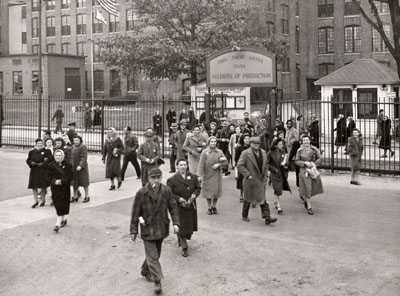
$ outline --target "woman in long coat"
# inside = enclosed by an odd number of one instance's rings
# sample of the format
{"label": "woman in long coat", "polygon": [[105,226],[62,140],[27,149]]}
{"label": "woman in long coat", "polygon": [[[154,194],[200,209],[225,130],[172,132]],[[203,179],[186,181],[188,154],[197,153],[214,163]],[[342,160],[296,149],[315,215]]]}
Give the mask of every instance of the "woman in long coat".
{"label": "woman in long coat", "polygon": [[335,143],[336,149],[334,153],[338,153],[339,147],[344,146],[347,144],[347,131],[346,120],[343,114],[339,114],[337,124],[336,122],[336,127],[334,130],[337,134],[335,141]]}
{"label": "woman in long coat", "polygon": [[311,196],[323,193],[323,188],[321,178],[316,168],[322,161],[319,149],[311,145],[311,141],[309,135],[304,135],[301,141],[302,145],[298,150],[296,155],[295,164],[300,167],[299,179],[300,183],[299,190],[300,195],[304,200],[304,205],[309,215],[313,215],[313,212],[310,201]]}
{"label": "woman in long coat", "polygon": [[113,179],[117,178],[118,182],[118,188],[120,188],[122,183],[121,178],[121,154],[123,150],[123,143],[121,139],[116,132],[115,128],[110,127],[107,134],[107,138],[103,147],[102,156],[102,160],[105,165],[106,163],[106,168],[105,177],[111,179],[111,186],[108,190],[115,190],[116,187]]}
{"label": "woman in long coat", "polygon": [[222,195],[222,177],[221,170],[228,168],[228,161],[222,151],[216,147],[217,141],[217,137],[211,136],[208,141],[209,147],[203,150],[201,154],[197,174],[202,182],[202,188],[201,193],[203,198],[206,198],[208,206],[208,214],[210,215],[218,213],[216,207],[217,201]]}
{"label": "woman in long coat", "polygon": [[38,189],[41,189],[41,199],[40,206],[44,206],[45,204],[46,187],[50,185],[46,172],[48,164],[51,160],[52,156],[50,151],[44,148],[44,144],[42,139],[39,138],[35,140],[35,148],[28,152],[28,157],[26,162],[30,168],[30,172],[29,179],[28,189],[32,189],[34,200],[34,204],[30,207],[34,208],[39,205],[38,198]]}
{"label": "woman in long coat", "polygon": [[51,185],[52,198],[54,206],[56,210],[57,216],[56,226],[53,230],[58,233],[59,228],[66,226],[67,222],[65,216],[69,214],[70,206],[70,185],[73,178],[73,169],[71,164],[65,159],[65,155],[63,151],[58,148],[54,153],[54,160],[49,164],[48,169],[48,177],[50,181]]}
{"label": "woman in long coat", "polygon": [[395,152],[391,149],[391,120],[386,116],[385,116],[383,121],[381,124],[381,130],[382,130],[380,142],[378,147],[381,149],[384,149],[384,154],[379,157],[383,158],[387,158],[387,150],[391,151],[390,152],[390,157],[394,156]]}
{"label": "woman in long coat", "polygon": [[175,200],[179,206],[180,227],[178,235],[178,243],[182,248],[182,256],[187,257],[188,255],[188,245],[187,240],[190,240],[193,233],[198,230],[197,213],[196,198],[199,196],[201,188],[197,176],[188,171],[188,163],[186,159],[181,159],[177,161],[177,173],[167,180],[167,184],[171,189]]}
{"label": "woman in long coat", "polygon": [[156,134],[156,135],[161,136],[162,134],[162,123],[163,121],[159,111],[157,110],[155,114],[152,119],[153,119],[153,128]]}
{"label": "woman in long coat", "polygon": [[357,129],[353,129],[352,134],[352,135],[349,139],[347,150],[349,154],[350,158],[351,178],[350,184],[359,185],[360,185],[359,178],[361,166],[361,159],[363,151],[363,146],[361,134],[359,130]]}
{"label": "woman in long coat", "polygon": [[200,133],[200,127],[201,126],[197,125],[193,127],[193,133],[192,135],[187,137],[183,145],[183,151],[187,153],[188,157],[188,159],[189,171],[194,174],[198,173],[197,172],[198,167],[200,159],[201,152],[204,150],[207,145],[207,144],[201,136]]}
{"label": "woman in long coat", "polygon": [[85,195],[83,202],[85,203],[90,201],[89,192],[89,172],[87,158],[87,147],[83,143],[81,136],[76,136],[73,140],[74,144],[72,150],[72,160],[74,175],[73,185],[74,189],[74,197],[70,202],[77,202],[79,198],[78,195],[78,191],[80,186],[84,187]]}
{"label": "woman in long coat", "polygon": [[237,168],[237,164],[243,151],[249,148],[250,146],[250,134],[245,134],[240,137],[239,144],[236,148],[235,151],[235,156],[234,160],[235,166],[237,173],[236,188],[240,190],[240,202],[243,202],[244,198],[243,197],[243,175],[239,172]]}
{"label": "woman in long coat", "polygon": [[272,184],[274,192],[275,200],[275,207],[279,215],[283,213],[280,203],[280,198],[283,190],[287,191],[291,191],[287,178],[288,178],[288,170],[286,164],[284,166],[283,164],[285,160],[285,153],[283,145],[283,139],[278,138],[272,143],[270,151],[267,154],[267,165],[270,172],[270,177]]}
{"label": "woman in long coat", "polygon": [[235,168],[235,157],[236,149],[239,145],[239,143],[241,136],[242,136],[240,127],[238,126],[236,127],[235,128],[234,133],[232,133],[230,138],[229,145],[229,152],[231,156],[231,162],[232,168]]}

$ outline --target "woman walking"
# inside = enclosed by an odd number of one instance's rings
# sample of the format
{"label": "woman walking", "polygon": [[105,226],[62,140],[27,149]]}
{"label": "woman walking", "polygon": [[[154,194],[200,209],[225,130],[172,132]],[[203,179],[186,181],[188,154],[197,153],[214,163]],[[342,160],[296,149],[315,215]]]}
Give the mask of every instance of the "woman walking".
{"label": "woman walking", "polygon": [[217,203],[218,199],[222,196],[222,176],[221,171],[228,168],[228,162],[224,154],[221,150],[216,147],[217,143],[217,137],[211,136],[208,141],[209,147],[203,150],[201,154],[197,174],[202,182],[202,188],[201,193],[203,198],[206,198],[208,206],[208,215],[217,214],[218,212],[216,208]]}
{"label": "woman walking", "polygon": [[80,186],[84,187],[85,195],[85,199],[84,197],[83,203],[90,202],[89,191],[89,172],[87,160],[87,147],[83,143],[81,136],[77,136],[73,139],[74,145],[72,151],[72,160],[74,176],[73,186],[74,188],[74,197],[70,202],[77,202],[79,198],[78,191]]}
{"label": "woman walking", "polygon": [[105,177],[111,179],[111,185],[109,190],[115,190],[116,187],[113,179],[117,178],[118,182],[118,188],[120,188],[122,184],[121,177],[121,154],[123,150],[123,143],[116,131],[114,127],[109,127],[107,134],[107,138],[103,147],[102,156],[102,160],[105,165],[106,163],[106,168]]}
{"label": "woman walking", "polygon": [[188,159],[189,171],[193,174],[197,173],[201,152],[206,148],[207,144],[203,139],[200,134],[200,127],[199,125],[195,125],[193,129],[193,133],[191,136],[187,136],[187,137],[183,145],[183,151],[187,153],[188,157]]}
{"label": "woman walking", "polygon": [[33,190],[34,204],[30,207],[35,208],[39,205],[38,196],[38,189],[41,189],[41,200],[40,205],[41,207],[45,205],[46,188],[50,185],[46,173],[46,169],[48,164],[51,160],[52,156],[49,150],[44,148],[44,144],[42,139],[39,138],[35,140],[35,148],[28,152],[28,157],[26,162],[30,168],[30,171],[28,188]]}
{"label": "woman walking", "polygon": [[385,116],[383,121],[381,124],[381,131],[382,129],[381,138],[379,144],[379,148],[384,150],[384,154],[379,157],[383,158],[387,158],[387,152],[389,149],[390,155],[390,157],[393,157],[395,153],[391,148],[391,120],[386,116]]}
{"label": "woman walking", "polygon": [[241,130],[239,126],[238,126],[234,128],[234,133],[231,135],[229,143],[229,152],[231,156],[231,162],[232,168],[235,168],[235,161],[236,157],[235,156],[236,152],[236,148],[239,146],[239,142],[242,135]]}
{"label": "woman walking", "polygon": [[72,166],[65,157],[65,153],[61,149],[57,149],[54,153],[54,160],[49,164],[48,169],[48,177],[50,181],[51,185],[52,198],[54,206],[56,210],[57,216],[56,224],[53,230],[56,232],[61,228],[67,225],[67,220],[65,216],[69,214],[70,204],[70,185],[73,178],[73,171]]}
{"label": "woman walking", "polygon": [[237,172],[236,188],[240,190],[240,202],[242,202],[242,204],[244,200],[243,193],[243,175],[239,172],[237,168],[237,164],[243,151],[249,148],[250,146],[250,134],[245,134],[240,137],[239,144],[235,150],[235,156],[234,161],[235,169]]}
{"label": "woman walking", "polygon": [[279,215],[283,214],[283,212],[280,203],[280,198],[283,190],[289,191],[291,192],[289,184],[287,179],[288,177],[288,171],[287,166],[285,160],[286,154],[284,150],[283,143],[283,139],[279,138],[272,143],[270,151],[267,154],[267,161],[268,169],[270,172],[270,177],[272,184],[274,192],[275,200],[275,207]]}
{"label": "woman walking", "polygon": [[301,146],[298,150],[296,156],[295,164],[300,167],[299,179],[300,183],[299,189],[300,195],[304,201],[304,205],[309,215],[313,215],[313,212],[310,200],[312,196],[323,193],[323,188],[321,178],[316,168],[322,161],[321,156],[319,150],[315,147],[311,145],[311,140],[308,135],[304,135],[301,139]]}
{"label": "woman walking", "polygon": [[188,161],[185,159],[181,159],[176,162],[178,172],[167,180],[167,184],[170,188],[176,201],[179,206],[180,227],[178,235],[178,244],[182,249],[182,257],[188,257],[188,245],[187,240],[190,240],[193,233],[198,230],[197,213],[196,199],[200,193],[201,188],[197,176],[188,171]]}
{"label": "woman walking", "polygon": [[359,178],[361,166],[361,159],[363,151],[362,135],[361,134],[359,130],[355,128],[352,132],[352,136],[349,139],[347,150],[349,154],[350,158],[351,178],[350,184],[356,185],[360,185]]}

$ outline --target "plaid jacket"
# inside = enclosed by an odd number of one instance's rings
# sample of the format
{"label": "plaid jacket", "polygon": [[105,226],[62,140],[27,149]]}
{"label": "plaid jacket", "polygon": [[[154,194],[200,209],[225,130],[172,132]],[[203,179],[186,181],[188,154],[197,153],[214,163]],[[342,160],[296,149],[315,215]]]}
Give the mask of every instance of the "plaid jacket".
{"label": "plaid jacket", "polygon": [[[136,194],[133,205],[132,210],[130,229],[130,234],[137,234],[138,232],[139,217],[143,217],[146,223],[140,224],[141,238],[144,240],[157,240],[166,238],[169,233],[169,225],[168,210],[170,214],[174,225],[180,225],[178,208],[170,188],[162,184],[161,185],[159,196],[157,200],[157,198],[149,183],[139,190]],[[153,215],[156,209],[157,209],[156,215]]]}

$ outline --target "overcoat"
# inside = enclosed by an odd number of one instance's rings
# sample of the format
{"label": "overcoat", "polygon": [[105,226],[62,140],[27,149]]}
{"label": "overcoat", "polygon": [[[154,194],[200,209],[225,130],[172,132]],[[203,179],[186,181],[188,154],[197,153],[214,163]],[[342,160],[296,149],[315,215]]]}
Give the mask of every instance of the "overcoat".
{"label": "overcoat", "polygon": [[189,131],[188,129],[184,129],[182,132],[182,130],[178,130],[175,134],[177,149],[177,159],[180,159],[185,158],[185,154],[183,150],[183,146],[186,139],[186,136]]}
{"label": "overcoat", "polygon": [[350,168],[353,170],[360,170],[361,168],[361,160],[363,151],[363,147],[362,138],[360,137],[350,137],[349,140],[347,150],[349,154],[350,158]]}
{"label": "overcoat", "polygon": [[28,157],[26,162],[30,168],[30,172],[29,179],[28,189],[33,189],[44,188],[49,187],[50,183],[47,177],[47,167],[52,159],[51,151],[45,148],[39,149],[35,148],[28,152]]}
{"label": "overcoat", "polygon": [[229,145],[229,151],[231,155],[232,159],[232,163],[234,167],[236,164],[236,159],[235,155],[236,153],[236,149],[239,145],[239,142],[241,135],[240,133],[239,135],[235,133],[231,135]]}
{"label": "overcoat", "polygon": [[[158,161],[160,158],[160,150],[158,146],[152,141],[150,141],[150,143],[145,142],[139,146],[138,153],[138,157],[141,161],[141,166],[142,172],[141,177],[142,185],[143,185],[147,184],[149,180],[148,178],[148,174],[151,169],[160,167],[159,166]],[[151,163],[147,163],[146,160],[148,158],[151,160],[155,160]]]}
{"label": "overcoat", "polygon": [[346,145],[347,141],[347,133],[346,120],[343,116],[343,118],[339,119],[336,124],[336,128],[333,130],[337,132],[337,135],[335,141],[335,145],[338,146],[342,146]]}
{"label": "overcoat", "polygon": [[[72,161],[74,173],[74,180],[73,184],[75,188],[81,186],[85,187],[89,186],[89,172],[87,160],[87,147],[83,144],[82,143],[78,146],[73,145],[72,152]],[[76,168],[80,165],[81,169],[82,170],[78,171],[77,172]]]}
{"label": "overcoat", "polygon": [[270,150],[267,154],[267,163],[268,169],[271,173],[270,172],[270,177],[274,191],[274,194],[280,196],[283,190],[287,191],[291,191],[287,178],[288,178],[288,170],[284,168],[281,164],[285,157],[285,152],[275,149],[274,151]]}
{"label": "overcoat", "polygon": [[379,144],[379,148],[384,149],[391,149],[391,120],[389,119],[385,119],[381,124],[381,129],[382,133],[381,134],[381,138]]}
{"label": "overcoat", "polygon": [[206,143],[201,137],[197,137],[193,135],[194,136],[187,137],[183,145],[183,151],[187,153],[188,157],[189,167],[189,171],[194,174],[196,174],[200,159],[200,157],[202,150],[206,147]]}
{"label": "overcoat", "polygon": [[193,128],[196,124],[197,123],[197,119],[196,118],[193,110],[189,110],[188,113],[188,129],[190,130],[194,129]]}
{"label": "overcoat", "polygon": [[377,129],[376,136],[382,136],[382,123],[384,120],[384,115],[380,113],[379,115],[378,113],[377,120]]}
{"label": "overcoat", "polygon": [[[70,207],[70,186],[73,179],[73,170],[72,165],[65,158],[61,165],[54,161],[51,162],[48,167],[48,177],[51,183],[52,199],[58,216],[68,215]],[[61,185],[55,185],[56,180],[61,180]]]}
{"label": "overcoat", "polygon": [[315,120],[311,122],[309,126],[309,130],[310,136],[311,144],[316,147],[319,148],[319,137],[320,139],[319,132],[319,121],[317,120]]}
{"label": "overcoat", "polygon": [[[268,175],[268,171],[266,162],[267,156],[265,150],[261,149],[259,150],[262,157],[262,167],[261,172],[258,165],[252,148],[250,148],[243,151],[239,159],[237,166],[240,174],[243,175],[243,196],[245,200],[252,204],[264,204],[266,198],[265,194]],[[251,179],[247,178],[251,175],[252,177]]]}
{"label": "overcoat", "polygon": [[305,197],[310,197],[319,194],[323,193],[323,188],[321,178],[319,175],[316,179],[312,179],[310,175],[306,175],[306,171],[305,162],[310,161],[314,162],[317,167],[322,161],[319,149],[311,145],[308,151],[302,146],[297,150],[295,164],[300,167],[299,178],[299,192],[300,196]]}
{"label": "overcoat", "polygon": [[162,184],[161,183],[159,191],[157,194],[151,187],[150,183],[139,190],[136,194],[132,208],[131,216],[130,231],[131,234],[138,234],[139,217],[143,217],[145,223],[140,225],[141,238],[144,240],[158,240],[166,238],[169,234],[169,225],[168,210],[170,214],[174,225],[180,226],[178,208],[170,188]]}
{"label": "overcoat", "polygon": [[154,115],[153,118],[153,128],[156,134],[158,135],[162,135],[162,126],[163,120],[161,115]]}
{"label": "overcoat", "polygon": [[200,194],[201,188],[198,179],[197,175],[187,172],[187,173],[184,179],[178,172],[167,180],[167,185],[171,190],[175,200],[178,205],[180,222],[180,229],[179,233],[180,235],[189,239],[193,232],[198,230],[198,222],[197,217],[196,200],[188,207],[184,207],[179,204],[179,199],[183,197],[187,202],[193,193],[196,197]]}
{"label": "overcoat", "polygon": [[[235,150],[235,157],[234,162],[235,160],[235,165],[237,166],[237,164],[243,151],[249,148],[251,146],[247,145],[239,145]],[[236,182],[236,188],[240,190],[244,189],[243,188],[243,175],[238,170],[238,174]],[[237,169],[237,167],[235,168]]]}
{"label": "overcoat", "polygon": [[86,128],[90,128],[92,125],[91,108],[90,107],[86,107],[86,108],[84,112],[84,127]]}
{"label": "overcoat", "polygon": [[[108,178],[116,178],[120,177],[121,173],[121,154],[124,148],[122,140],[118,137],[114,140],[107,138],[103,147],[102,156],[102,161],[106,160],[106,168],[105,177]],[[117,156],[113,155],[114,148],[115,149],[117,149]]]}
{"label": "overcoat", "polygon": [[[212,149],[209,147],[202,151],[200,158],[197,174],[199,177],[203,177],[201,194],[203,198],[213,199],[217,199],[222,197],[222,179],[221,170],[228,168],[228,163],[223,152],[217,148]],[[213,169],[212,166],[220,162],[220,167],[217,169]]]}
{"label": "overcoat", "polygon": [[347,128],[347,134],[346,136],[347,140],[351,137],[353,130],[354,129],[356,128],[356,124],[354,120],[350,120],[352,121],[349,121]]}

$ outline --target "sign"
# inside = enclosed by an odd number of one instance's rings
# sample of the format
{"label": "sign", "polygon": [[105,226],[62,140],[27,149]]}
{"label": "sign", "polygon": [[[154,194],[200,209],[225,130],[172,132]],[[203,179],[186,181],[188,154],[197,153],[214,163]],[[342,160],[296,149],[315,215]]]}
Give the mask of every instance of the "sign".
{"label": "sign", "polygon": [[389,98],[396,98],[396,92],[386,92],[386,96]]}
{"label": "sign", "polygon": [[248,47],[242,48],[236,47],[222,50],[207,58],[207,87],[276,87],[276,75],[275,56],[272,54],[261,49]]}

